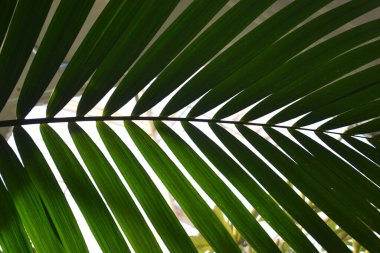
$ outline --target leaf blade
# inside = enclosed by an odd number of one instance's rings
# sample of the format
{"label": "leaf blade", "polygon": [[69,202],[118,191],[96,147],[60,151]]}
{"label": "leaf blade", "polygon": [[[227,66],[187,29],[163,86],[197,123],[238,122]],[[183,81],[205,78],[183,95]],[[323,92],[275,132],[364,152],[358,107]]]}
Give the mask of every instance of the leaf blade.
{"label": "leaf blade", "polygon": [[[222,6],[226,4],[227,0],[219,1],[213,1],[193,1],[191,5],[185,9],[183,13],[174,21],[154,43],[147,51],[133,66],[128,72],[111,96],[104,109],[103,115],[110,115],[125,104],[156,76],[166,67],[170,62],[186,45],[211,19]],[[194,20],[195,15],[197,18]]]}
{"label": "leaf blade", "polygon": [[[321,15],[288,34],[269,47],[267,49],[226,79],[221,82],[199,100],[189,113],[189,117],[196,117],[206,112],[225,101],[244,89],[256,84],[255,83],[272,72],[276,68],[301,52],[317,40],[338,28],[347,22],[377,7],[380,3],[368,2],[359,0],[346,3]],[[261,95],[254,100],[250,100],[250,104],[254,103],[263,98]],[[297,41],[300,43],[293,43]],[[262,64],[268,62],[268,64]],[[226,92],[227,88],[229,92]]]}
{"label": "leaf blade", "polygon": [[373,163],[366,158],[355,151],[349,148],[348,146],[325,134],[317,133],[317,136],[325,143],[329,146],[336,152],[349,162],[355,166],[355,168],[365,175],[378,185],[380,185],[380,177],[379,166]]}
{"label": "leaf blade", "polygon": [[[153,82],[145,92],[135,106],[132,113],[134,115],[140,115],[155,105],[178,87],[195,72],[218,52],[222,49],[238,34],[249,24],[258,17],[260,13],[272,3],[275,1],[271,0],[257,1],[244,0],[237,3],[219,19],[182,51],[165,69]],[[228,25],[229,29],[224,28]]]}
{"label": "leaf blade", "polygon": [[101,151],[81,127],[75,123],[69,123],[69,132],[75,144],[91,175],[116,218],[123,231],[129,240],[133,248],[138,252],[162,252],[155,238],[133,200],[120,180],[114,170]]}
{"label": "leaf blade", "polygon": [[[103,201],[74,155],[55,131],[49,125],[40,125],[40,130],[45,143],[61,175],[79,207],[81,210],[93,234],[97,240],[101,249],[107,252],[130,252],[121,234]],[[61,159],[62,154],[65,154],[65,159]]]}
{"label": "leaf blade", "polygon": [[51,217],[66,250],[74,252],[88,252],[88,250],[73,214],[57,181],[50,168],[39,149],[25,130],[20,127],[15,127],[13,132],[16,143],[18,149],[26,170],[32,181],[36,187]]}
{"label": "leaf blade", "polygon": [[351,137],[343,136],[343,139],[360,152],[364,154],[367,157],[371,159],[371,160],[379,165],[380,165],[380,159],[379,155],[380,155],[379,151],[374,147],[363,142],[353,137]]}
{"label": "leaf blade", "polygon": [[63,252],[62,244],[53,231],[53,230],[46,215],[39,195],[34,186],[16,155],[2,136],[0,138],[0,171],[3,179],[7,187],[27,232],[31,239],[36,249],[43,252],[53,252],[51,251]]}
{"label": "leaf blade", "polygon": [[2,92],[0,96],[0,111],[2,110],[12,92],[27,61],[37,39],[38,35],[50,8],[53,0],[43,0],[38,2],[24,1],[19,1],[14,14],[3,46],[0,55],[0,81],[2,85]]}
{"label": "leaf blade", "polygon": [[[199,185],[215,202],[217,206],[221,209],[242,235],[257,251],[264,252],[279,252],[278,248],[267,234],[254,218],[251,214],[230,190],[203,160],[195,153],[190,146],[186,143],[172,130],[162,122],[156,121],[155,126],[158,132],[168,146],[189,173]],[[305,252],[309,251],[314,248],[310,245],[312,247],[306,247]]]}
{"label": "leaf blade", "polygon": [[353,71],[367,64],[376,59],[379,55],[373,52],[380,51],[380,41],[376,41],[351,50],[335,58],[321,66],[319,69],[308,74],[304,77],[292,83],[291,84],[273,92],[270,96],[259,103],[244,115],[243,119],[248,121],[256,119],[280,108],[303,96],[308,94]]}
{"label": "leaf blade", "polygon": [[[351,207],[345,207],[351,205],[346,198],[345,204],[341,203],[343,198],[338,198],[324,182],[326,178],[315,169],[319,167],[310,166],[310,163],[316,165],[318,164],[317,160],[298,145],[283,135],[270,128],[266,128],[265,130],[274,141],[289,155],[299,164],[301,169],[298,173],[302,173],[309,178],[303,183],[307,182],[306,189],[304,186],[305,193],[312,201],[341,227],[368,249],[374,249],[380,247],[380,243],[374,237],[373,231],[369,230],[367,226],[358,219],[351,211]],[[297,183],[302,183],[301,181],[297,181]],[[310,185],[312,188],[308,189]]]}
{"label": "leaf blade", "polygon": [[[259,25],[241,39],[228,48],[203,68],[178,91],[165,106],[160,115],[168,116],[178,111],[201,96],[210,89],[214,87],[247,63],[285,34],[295,25],[307,17],[312,13],[324,5],[328,1],[321,1],[309,3],[300,1],[291,3]],[[272,31],[269,33],[266,31]]]}
{"label": "leaf blade", "polygon": [[[131,122],[124,122],[125,126],[129,134],[138,148],[152,168],[160,178],[167,188],[172,194],[196,227],[216,251],[241,252],[223,226],[215,215],[183,175],[180,173],[175,165],[148,135],[136,125]],[[171,169],[165,170],[164,166]]]}
{"label": "leaf blade", "polygon": [[138,3],[134,1],[122,0],[124,1],[110,1],[99,16],[68,64],[64,72],[60,78],[49,100],[46,112],[47,117],[52,117],[59,112],[80,89],[90,77],[107,55],[123,32],[130,24],[131,19],[133,18],[139,7]]}
{"label": "leaf blade", "polygon": [[[287,194],[287,197],[282,199],[277,197],[276,198],[283,207],[290,211],[289,212],[319,243],[323,247],[328,251],[339,252],[347,252],[347,247],[314,211],[296,194]],[[308,178],[304,173],[296,173],[295,171],[299,170],[296,164],[265,139],[253,131],[248,129],[247,127],[237,126],[238,129],[246,139],[256,149],[278,170],[290,181],[306,194],[313,188],[307,184]]]}
{"label": "leaf blade", "polygon": [[97,129],[103,141],[122,174],[142,206],[166,245],[171,252],[177,252],[181,251],[196,252],[196,250],[190,240],[184,229],[177,219],[154,183],[136,158],[130,150],[110,127],[103,122],[97,122]]}
{"label": "leaf blade", "polygon": [[33,252],[29,239],[25,231],[21,220],[17,212],[17,210],[13,202],[9,193],[5,188],[2,182],[0,184],[0,207],[2,211],[2,215],[0,217],[0,245],[4,252]]}
{"label": "leaf blade", "polygon": [[[330,101],[327,104],[315,109],[308,114],[304,116],[295,123],[296,126],[303,126],[312,124],[326,119],[333,116],[346,112],[354,107],[359,106],[368,102],[368,100],[375,99],[379,98],[380,82],[368,83],[363,80],[364,87],[359,86],[357,91],[353,90],[353,94],[346,94],[346,96],[336,98],[335,100]],[[378,69],[380,69],[380,67],[375,67]],[[375,70],[375,68],[370,69]]]}
{"label": "leaf blade", "polygon": [[[206,156],[215,166],[236,188],[252,205],[257,211],[266,221],[283,238],[292,248],[298,252],[307,251],[316,251],[309,244],[307,239],[294,224],[292,220],[289,217],[268,194],[245,173],[242,168],[227,155],[220,147],[194,126],[188,123],[182,123],[185,130],[190,137]],[[283,205],[286,210],[289,211],[288,207],[293,205],[298,206],[298,204],[290,203],[289,199],[289,205]],[[338,251],[338,246],[334,249]],[[290,213],[294,213],[290,209]]]}
{"label": "leaf blade", "polygon": [[146,1],[141,5],[134,17],[131,21],[131,25],[123,33],[97,69],[83,93],[77,109],[77,115],[84,115],[94,107],[99,101],[116,83],[120,79],[124,73],[132,64],[143,50],[167,18],[179,0],[170,0],[164,5],[156,1]]}
{"label": "leaf blade", "polygon": [[12,0],[5,0],[0,3],[0,11],[1,9],[0,18],[0,44],[2,44],[4,38],[9,24],[11,20],[13,12],[17,2]]}
{"label": "leaf blade", "polygon": [[16,113],[18,118],[24,118],[32,109],[36,104],[42,95],[59,68],[84,22],[95,0],[86,0],[84,1],[61,1],[52,19],[35,56],[32,62],[18,98]]}

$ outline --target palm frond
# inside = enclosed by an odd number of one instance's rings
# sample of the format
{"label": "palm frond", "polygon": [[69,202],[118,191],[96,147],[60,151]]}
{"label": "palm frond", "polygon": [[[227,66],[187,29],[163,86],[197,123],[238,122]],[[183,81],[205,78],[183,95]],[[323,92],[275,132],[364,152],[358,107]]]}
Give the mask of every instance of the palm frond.
{"label": "palm frond", "polygon": [[[312,252],[380,252],[380,116],[379,112],[380,84],[380,0],[321,1],[183,0],[154,1],[46,0],[42,1],[4,0],[0,2],[0,130],[3,135],[0,140],[0,252],[88,252],[96,248],[104,252]],[[36,116],[42,107],[47,116]]]}

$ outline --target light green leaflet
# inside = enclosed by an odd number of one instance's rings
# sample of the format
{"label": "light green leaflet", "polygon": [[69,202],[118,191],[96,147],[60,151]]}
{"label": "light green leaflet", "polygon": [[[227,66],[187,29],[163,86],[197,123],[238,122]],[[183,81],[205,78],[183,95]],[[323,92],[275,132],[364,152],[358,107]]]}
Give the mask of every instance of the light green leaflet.
{"label": "light green leaflet", "polygon": [[[129,249],[109,211],[89,178],[77,159],[64,142],[50,126],[46,125],[41,125],[40,129],[45,142],[50,153],[62,177],[84,216],[93,234],[97,240],[102,250],[106,252],[129,252]],[[60,159],[64,153],[66,159]]]}

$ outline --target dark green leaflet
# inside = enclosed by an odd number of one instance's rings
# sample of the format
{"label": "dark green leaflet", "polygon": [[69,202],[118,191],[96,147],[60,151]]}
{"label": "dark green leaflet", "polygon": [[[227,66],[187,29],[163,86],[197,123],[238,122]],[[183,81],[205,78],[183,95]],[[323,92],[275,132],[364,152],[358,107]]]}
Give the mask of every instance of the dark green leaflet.
{"label": "dark green leaflet", "polygon": [[0,2],[0,46],[2,43],[7,30],[9,24],[15,7],[17,2],[14,0],[4,0]]}
{"label": "dark green leaflet", "polygon": [[[250,87],[254,87],[257,81],[271,73],[281,65],[305,49],[317,40],[328,34],[341,26],[347,22],[379,6],[380,2],[370,2],[363,0],[351,1],[328,12],[321,15],[290,33],[285,36],[269,47],[267,49],[226,79],[221,82],[198,101],[189,113],[189,117],[196,117],[206,112],[225,101],[244,89]],[[249,104],[252,104],[263,98],[261,95]],[[227,90],[230,92],[225,92]]]}
{"label": "dark green leaflet", "polygon": [[[352,109],[357,106],[363,105],[369,101],[380,97],[380,82],[374,80],[373,83],[368,83],[367,80],[363,80],[363,83],[355,81],[347,86],[344,85],[348,83],[341,81],[343,82],[336,82],[336,86],[333,90],[335,91],[334,94],[329,96],[324,92],[319,93],[315,98],[326,98],[326,104],[314,109],[308,114],[304,116],[300,119],[293,125],[298,126],[302,126],[309,125],[336,115]],[[361,73],[371,78],[375,72],[380,70],[380,66],[379,65],[367,70],[371,72],[362,71]],[[341,87],[347,87],[347,93],[342,90]],[[341,94],[342,96],[338,95]]]}
{"label": "dark green leaflet", "polygon": [[0,53],[0,81],[2,89],[0,97],[0,111],[2,110],[16,84],[34,46],[38,36],[52,3],[52,0],[31,1],[25,0],[27,1],[19,1],[16,7],[16,9],[9,27],[9,29]]}
{"label": "dark green leaflet", "polygon": [[346,163],[327,149],[318,143],[309,138],[303,134],[294,130],[289,131],[297,140],[323,164],[331,171],[333,176],[335,176],[340,179],[343,183],[349,187],[354,183],[360,184],[361,185],[360,189],[356,189],[350,193],[357,196],[352,199],[357,199],[360,204],[364,208],[366,208],[365,205],[369,205],[368,202],[369,202],[378,207],[380,206],[380,201],[378,197],[379,191],[379,187],[364,176],[353,167]]}
{"label": "dark green leaflet", "polygon": [[[335,129],[346,126],[351,124],[358,123],[375,118],[380,116],[380,110],[378,110],[380,107],[380,101],[379,99],[377,100],[371,101],[366,104],[359,106],[355,107],[355,108],[337,116],[318,127],[320,128],[318,129]],[[373,129],[376,131],[376,128]]]}
{"label": "dark green leaflet", "polygon": [[[287,192],[286,197],[281,194],[273,195],[276,199],[285,209],[289,210],[289,212],[314,238],[318,240],[321,245],[329,252],[348,252],[347,248],[336,235],[314,211],[296,194],[290,190],[286,191],[282,190],[282,192]],[[310,183],[310,179],[307,175],[303,174],[302,169],[284,154],[268,141],[253,131],[244,126],[236,126],[250,144],[256,149],[269,161],[274,165],[276,169],[282,173],[289,180],[302,190],[305,194],[313,190]]]}
{"label": "dark green leaflet", "polygon": [[59,80],[49,100],[46,113],[48,117],[52,117],[61,110],[80,89],[104,59],[122,34],[129,26],[133,17],[140,7],[139,1],[125,0],[111,0],[101,13],[75,53],[69,63]]}
{"label": "dark green leaflet", "polygon": [[82,95],[80,102],[77,109],[77,115],[83,115],[90,111],[108,91],[112,88],[128,69],[147,45],[175,7],[179,0],[169,0],[164,4],[155,0],[148,0],[140,3],[139,8],[130,22],[131,22],[127,29],[125,30],[94,73]]}
{"label": "dark green leaflet", "polygon": [[[170,62],[200,31],[211,19],[227,2],[226,0],[212,0],[206,1],[200,0],[196,0],[188,7],[184,11],[164,32],[153,44],[143,56],[135,63],[126,76],[117,87],[104,109],[103,114],[110,115],[124,105],[162,71]],[[193,19],[195,15],[197,18]]]}
{"label": "dark green leaflet", "polygon": [[367,140],[372,144],[372,145],[376,147],[377,151],[378,150],[380,149],[380,135],[375,135],[375,136]]}
{"label": "dark green leaflet", "polygon": [[[207,65],[181,88],[166,105],[160,115],[168,116],[176,112],[198,98],[210,89],[215,86],[254,58],[278,39],[287,33],[290,29],[327,3],[329,1],[295,1],[266,20],[230,47],[223,52]],[[271,31],[269,34],[267,31]]]}
{"label": "dark green leaflet", "polygon": [[[375,231],[380,230],[380,223],[376,222],[380,218],[380,214],[377,209],[365,200],[347,184],[343,178],[336,174],[335,170],[330,168],[315,156],[312,156],[295,144],[291,145],[298,150],[290,150],[295,154],[299,155],[299,160],[295,160],[304,168],[307,168],[311,176],[315,178],[317,182],[333,195],[340,202],[342,206],[346,206],[346,208],[350,208],[350,212],[361,220],[365,224],[370,227]],[[289,147],[287,147],[286,153],[289,149]],[[304,154],[301,156],[298,154]],[[354,201],[356,205],[353,205]]]}
{"label": "dark green leaflet", "polygon": [[[134,107],[132,114],[139,115],[145,112],[169,94],[201,67],[218,52],[222,49],[249,24],[257,18],[262,11],[273,3],[273,0],[263,0],[259,1],[245,0],[240,1],[198,37],[177,57],[160,74],[149,87]],[[227,30],[226,25],[229,27]]]}
{"label": "dark green leaflet", "polygon": [[324,64],[317,70],[306,75],[288,86],[273,92],[270,96],[259,103],[243,116],[243,119],[249,121],[263,116],[268,113],[276,110],[299,98],[324,86],[342,76],[348,74],[352,71],[374,60],[380,56],[380,54],[374,52],[380,51],[380,40],[376,41],[377,42],[370,43],[355,49],[353,49],[339,56]]}
{"label": "dark green leaflet", "polygon": [[[327,105],[330,110],[330,115],[334,115],[335,112],[340,106],[335,107],[336,102],[340,100],[354,95],[376,84],[377,81],[380,77],[380,65],[376,65],[359,72],[336,81],[309,94],[287,107],[271,118],[271,122],[283,122],[292,118],[294,118],[310,111],[317,110]],[[352,107],[359,105],[362,101],[359,100],[354,102],[349,103]],[[371,97],[366,96],[366,99]]]}
{"label": "dark green leaflet", "polygon": [[324,134],[317,133],[318,137],[320,137],[323,142],[332,148],[336,152],[353,165],[358,170],[368,177],[371,180],[379,186],[380,184],[380,166],[373,163],[365,157],[361,155],[344,144],[335,139],[328,135]]}
{"label": "dark green leaflet", "polygon": [[80,1],[61,1],[52,19],[30,67],[18,98],[17,107],[17,118],[24,118],[28,114],[38,101],[51,81],[75,39],[83,24],[95,0],[82,0]]}
{"label": "dark green leaflet", "polygon": [[[334,186],[328,186],[326,182],[327,177],[322,173],[321,169],[326,171],[321,163],[298,145],[277,131],[270,128],[265,128],[266,133],[289,155],[291,156],[298,165],[298,170],[286,177],[288,178],[296,176],[292,182],[296,186],[324,212],[336,222],[342,228],[367,248],[376,252],[380,247],[380,242],[369,228],[358,219],[352,212],[351,208],[353,203],[347,198],[347,195],[343,194],[342,198],[338,196],[334,190]],[[300,175],[303,179],[299,180]],[[343,199],[346,203],[342,203]]]}
{"label": "dark green leaflet", "polygon": [[[350,134],[354,135],[359,134],[374,133],[378,132],[380,128],[380,118],[376,118],[359,125],[352,128],[346,131],[347,134]],[[376,110],[378,109],[377,107]]]}
{"label": "dark green leaflet", "polygon": [[367,157],[371,159],[371,160],[379,165],[380,165],[380,153],[376,148],[357,139],[353,137],[342,136],[344,137],[342,138],[346,141],[352,146]]}

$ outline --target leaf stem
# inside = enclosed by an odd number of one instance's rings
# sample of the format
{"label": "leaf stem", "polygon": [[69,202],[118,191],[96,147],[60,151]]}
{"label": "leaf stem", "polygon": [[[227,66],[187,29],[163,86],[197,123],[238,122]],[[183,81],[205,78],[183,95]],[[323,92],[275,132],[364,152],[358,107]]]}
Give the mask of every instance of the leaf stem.
{"label": "leaf stem", "polygon": [[265,127],[278,128],[299,130],[317,132],[322,133],[335,134],[343,136],[349,136],[361,138],[372,138],[368,137],[359,135],[353,135],[331,131],[324,130],[290,126],[278,125],[274,124],[258,123],[243,121],[224,120],[216,119],[192,118],[187,118],[152,116],[96,116],[82,117],[69,117],[47,118],[18,119],[0,121],[0,127],[8,127],[17,126],[38,124],[49,123],[65,123],[74,122],[97,121],[164,121],[187,122],[214,123],[226,124],[243,125],[247,125]]}

